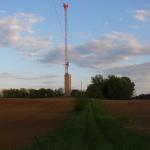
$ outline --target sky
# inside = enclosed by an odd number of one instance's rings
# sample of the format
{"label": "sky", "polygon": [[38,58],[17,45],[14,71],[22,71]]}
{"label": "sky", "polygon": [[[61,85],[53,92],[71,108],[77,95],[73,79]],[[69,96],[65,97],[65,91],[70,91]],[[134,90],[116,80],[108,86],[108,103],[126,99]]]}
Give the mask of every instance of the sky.
{"label": "sky", "polygon": [[80,89],[81,81],[85,90],[87,86],[91,81],[91,77],[100,74],[106,77],[111,74],[119,76],[129,76],[135,83],[135,95],[143,93],[150,93],[150,27],[150,1],[148,0],[95,0],[42,0],[1,0],[0,5],[0,89],[15,88],[63,88],[64,84],[64,16],[63,3],[65,2],[69,4],[68,15],[68,49],[70,65],[69,68],[69,72],[72,76],[72,88]]}

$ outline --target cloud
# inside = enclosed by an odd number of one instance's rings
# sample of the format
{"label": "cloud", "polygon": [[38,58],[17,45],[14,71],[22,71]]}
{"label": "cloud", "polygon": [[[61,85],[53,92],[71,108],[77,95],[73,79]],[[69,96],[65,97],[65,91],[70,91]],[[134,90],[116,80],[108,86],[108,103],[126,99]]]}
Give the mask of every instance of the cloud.
{"label": "cloud", "polygon": [[[43,21],[43,17],[30,13],[18,13],[11,16],[1,18],[0,23],[0,47],[12,47],[17,50],[21,57],[27,60],[34,61],[38,61],[42,63],[57,64],[64,64],[64,46],[60,44],[58,45],[54,43],[52,36],[47,37],[43,37],[39,35],[33,30],[33,26],[37,23]],[[78,45],[72,46],[74,45],[69,45],[69,58],[70,62],[82,67],[97,69],[102,68],[109,68],[120,65],[121,62],[129,60],[138,55],[145,55],[150,54],[150,44],[140,42],[137,38],[130,34],[118,32],[111,32],[98,39],[91,40],[86,43]]]}
{"label": "cloud", "polygon": [[0,48],[6,47],[10,47],[16,49],[23,58],[31,60],[39,60],[46,56],[53,46],[52,41],[52,36],[47,37],[43,37],[36,34],[35,30],[33,30],[33,26],[38,23],[44,20],[42,17],[35,14],[29,13],[16,13],[15,15],[2,17],[0,20]]}
{"label": "cloud", "polygon": [[114,66],[116,66],[120,63],[124,61],[126,61],[140,55],[145,55],[150,54],[150,45],[140,42],[139,40],[132,35],[124,33],[117,32],[113,32],[108,34],[107,34],[101,38],[96,40],[92,40],[84,44],[73,47],[72,48],[70,51],[71,55],[71,61],[81,67],[93,68],[94,69],[110,68]]}
{"label": "cloud", "polygon": [[32,33],[33,32],[32,28],[33,24],[38,22],[42,20],[42,18],[33,14],[32,14],[19,13],[12,16],[8,16],[0,19],[0,47],[4,47],[15,46],[23,35],[22,34]]}
{"label": "cloud", "polygon": [[122,67],[115,67],[111,69],[105,70],[106,74],[114,74],[122,76],[127,76],[131,78],[135,83],[136,90],[136,94],[146,93],[150,93],[150,83],[149,85],[150,77],[150,62],[146,62],[146,63],[130,65]]}
{"label": "cloud", "polygon": [[0,75],[1,88],[3,89],[12,88],[22,88],[20,87],[27,88],[37,88],[35,89],[42,88],[57,88],[55,87],[60,86],[59,83],[57,85],[57,81],[59,77],[55,75],[49,74],[41,74],[43,75],[38,74],[34,74],[30,72],[31,73],[17,73],[5,72],[1,72]]}
{"label": "cloud", "polygon": [[132,29],[138,29],[142,28],[142,26],[136,25],[129,25],[128,27]]}
{"label": "cloud", "polygon": [[[68,49],[69,51],[69,58],[70,62],[82,68],[88,68],[92,69],[96,71],[98,70],[105,71],[111,73],[113,68],[115,74],[116,73],[131,76],[134,80],[138,86],[138,90],[142,92],[142,88],[146,91],[150,88],[146,81],[150,81],[149,64],[145,64],[130,66],[128,62],[136,57],[145,56],[150,56],[150,44],[142,42],[137,38],[131,34],[119,32],[111,32],[97,39],[92,39],[85,43],[77,45],[69,45]],[[34,25],[43,21],[43,18],[37,15],[30,13],[18,13],[10,16],[1,17],[0,22],[0,48],[6,47],[10,47],[16,49],[20,56],[25,59],[31,61],[37,61],[42,63],[55,64],[64,64],[64,45],[58,44],[60,45],[55,44],[51,35],[47,37],[43,37],[37,34],[34,29]],[[28,81],[28,84],[30,81],[35,82],[42,86],[47,83],[52,82],[52,76],[32,76],[30,75],[26,76],[18,74],[4,73],[0,73],[0,79],[10,79],[8,80],[16,79],[13,81]],[[134,18],[135,18],[141,21],[149,21],[150,19],[149,11],[138,10],[134,12]],[[142,72],[140,76],[139,72]],[[38,85],[35,83],[35,87]],[[126,63],[128,66],[125,66]]]}
{"label": "cloud", "polygon": [[4,10],[0,10],[0,16],[4,16],[7,12]]}
{"label": "cloud", "polygon": [[35,75],[37,76],[29,75],[24,75],[24,73],[20,74],[9,73],[7,72],[4,72],[0,73],[0,78],[3,79],[9,79],[7,78],[12,79],[18,80],[33,81],[40,81],[38,80],[46,82],[44,81],[47,80],[45,81],[50,80],[51,80],[57,77],[54,75],[37,75],[39,76]]}
{"label": "cloud", "polygon": [[140,21],[144,21],[142,22],[146,21],[150,21],[150,10],[137,10],[133,12],[133,17],[138,20]]}
{"label": "cloud", "polygon": [[37,61],[43,59],[51,50],[53,47],[52,41],[51,38],[46,38],[45,36],[45,38],[38,36],[34,37],[36,36],[27,36],[25,37],[21,37],[16,46],[17,51],[20,53],[23,58],[29,60],[34,61],[32,60]]}
{"label": "cloud", "polygon": [[[114,32],[107,34],[102,37],[98,39],[94,39],[86,43],[74,46],[69,46],[69,58],[70,62],[77,65],[82,68],[84,67],[92,69],[106,69],[118,66],[125,62],[126,63],[134,58],[138,56],[150,55],[150,46],[148,43],[144,43],[140,42],[137,38],[130,34],[118,32]],[[64,47],[62,46],[57,46],[44,57],[41,61],[42,63],[59,64],[57,63],[62,64],[64,61]]]}

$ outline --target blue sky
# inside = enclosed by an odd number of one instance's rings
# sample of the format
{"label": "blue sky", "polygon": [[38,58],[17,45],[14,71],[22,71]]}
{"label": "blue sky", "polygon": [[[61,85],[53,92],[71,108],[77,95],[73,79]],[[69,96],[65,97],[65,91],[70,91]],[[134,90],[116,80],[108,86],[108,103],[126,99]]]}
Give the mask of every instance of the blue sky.
{"label": "blue sky", "polygon": [[65,0],[67,1],[59,0],[2,0],[0,6],[0,69],[0,89],[11,88],[63,88],[64,65],[64,19],[63,2],[67,2],[69,5],[68,15],[69,25],[68,29],[69,31],[69,52],[70,66],[69,71],[72,76],[72,88],[80,88],[81,79],[82,80],[84,88],[90,83],[90,77],[100,73],[105,76],[112,74],[123,76],[128,76],[136,83],[136,94],[145,93],[150,93],[150,85],[148,84],[150,81],[150,29],[150,0],[127,0],[123,1],[117,0]]}

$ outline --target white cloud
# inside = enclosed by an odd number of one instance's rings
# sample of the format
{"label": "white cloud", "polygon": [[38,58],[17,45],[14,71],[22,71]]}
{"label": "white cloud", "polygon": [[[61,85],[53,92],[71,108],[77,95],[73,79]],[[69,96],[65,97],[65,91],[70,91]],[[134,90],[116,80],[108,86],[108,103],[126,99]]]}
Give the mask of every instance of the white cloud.
{"label": "white cloud", "polygon": [[[132,35],[125,33],[116,32],[112,32],[103,36],[103,37],[98,39],[94,39],[84,44],[79,45],[75,46],[69,46],[69,56],[70,62],[75,64],[81,67],[84,67],[94,69],[104,69],[119,66],[124,62],[126,63],[130,60],[131,60],[137,56],[150,55],[150,46],[149,44],[140,42],[137,38]],[[40,60],[44,63],[49,63],[62,64],[64,60],[64,48],[65,47],[61,46],[60,47],[56,47],[46,55],[44,59]]]}
{"label": "white cloud", "polygon": [[29,33],[33,32],[32,28],[33,24],[38,22],[42,20],[42,18],[33,14],[32,14],[19,13],[12,16],[8,16],[0,19],[0,47],[16,46],[17,43],[23,35],[25,33]]}
{"label": "white cloud", "polygon": [[17,47],[16,48],[23,58],[30,60],[34,60],[37,61],[42,59],[50,52],[53,47],[53,44],[51,38],[45,38],[38,36],[34,37],[36,36],[28,36],[24,37],[21,37],[17,44]]}
{"label": "white cloud", "polygon": [[133,82],[134,81],[135,82],[136,94],[146,93],[150,93],[150,83],[149,85],[150,79],[150,62],[147,62],[147,63],[131,65],[122,67],[115,67],[111,69],[106,70],[104,71],[108,74],[114,74],[122,76],[127,76],[131,78]]}
{"label": "white cloud", "polygon": [[[14,47],[18,52],[22,58],[27,59],[31,61],[39,61],[45,63],[57,64],[60,63],[62,64],[64,60],[64,46],[59,45],[59,46],[54,43],[51,36],[47,37],[42,37],[35,34],[33,28],[34,24],[39,22],[43,20],[43,18],[34,14],[19,13],[12,16],[3,17],[0,21],[0,47]],[[132,35],[125,33],[115,32],[111,32],[113,33],[109,33],[98,39],[94,39],[84,44],[73,46],[69,46],[69,58],[71,62],[81,67],[84,67],[97,69],[102,68],[107,68],[117,66],[120,62],[129,60],[138,55],[143,55],[150,54],[149,49],[150,51],[150,45],[140,42],[137,38]]]}
{"label": "white cloud", "polygon": [[[142,91],[142,87],[146,91],[146,86],[149,90],[149,85],[145,82],[149,80],[150,72],[144,73],[144,71],[150,70],[149,68],[145,68],[145,64],[138,66],[140,73],[143,69],[143,77],[141,81],[141,76],[138,76],[138,71],[134,73],[130,74],[130,70],[137,68],[136,66],[132,67],[126,67],[121,71],[120,65],[123,69],[123,65],[125,61],[127,63],[131,59],[137,56],[150,55],[150,44],[142,42],[134,36],[130,34],[118,32],[111,32],[98,39],[91,40],[86,43],[74,46],[69,45],[69,56],[70,62],[75,64],[83,68],[85,67],[96,70],[106,70],[111,72],[111,68],[115,70],[116,67],[119,67],[120,73],[128,75],[132,77],[138,86],[139,91]],[[64,45],[55,45],[51,37],[42,37],[36,34],[33,29],[33,25],[43,20],[42,17],[33,14],[19,13],[11,16],[4,17],[0,19],[0,48],[5,47],[11,47],[15,48],[22,57],[28,60],[33,61],[39,61],[43,63],[56,64],[63,64],[64,60]],[[9,79],[9,80],[13,79],[22,81],[23,80],[32,80],[42,81],[42,83],[50,82],[52,80],[45,80],[40,77],[27,77],[18,75],[0,74],[0,79]],[[134,14],[136,19],[143,21],[147,21],[149,17],[148,13],[145,14],[143,11],[136,11]],[[125,73],[122,73],[124,69]],[[148,67],[150,65],[146,65]],[[41,83],[37,84],[41,85]],[[138,85],[142,85],[141,87]]]}
{"label": "white cloud", "polygon": [[0,21],[0,48],[5,47],[12,47],[16,49],[21,55],[24,58],[31,60],[39,60],[41,59],[51,50],[50,47],[52,48],[52,37],[43,37],[36,35],[35,31],[33,29],[34,24],[35,24],[42,21],[44,19],[43,18],[34,14],[30,13],[18,13],[12,16],[2,17]]}
{"label": "white cloud", "polygon": [[27,73],[17,73],[5,72],[1,72],[0,75],[1,88],[3,89],[10,88],[55,88],[56,86],[56,81],[54,82],[58,76],[57,76],[50,74],[45,74],[39,75],[41,74]]}
{"label": "white cloud", "polygon": [[76,64],[82,67],[94,68],[96,69],[103,68],[107,68],[111,67],[116,66],[120,63],[124,61],[126,61],[133,58],[134,57],[139,55],[143,55],[150,54],[150,46],[147,44],[141,42],[136,38],[133,36],[129,34],[121,33],[117,32],[114,32],[107,34],[103,37],[99,39],[90,41],[82,45],[79,45],[72,48],[71,53],[71,61]]}
{"label": "white cloud", "polygon": [[128,27],[132,29],[138,29],[142,28],[142,26],[136,25],[129,25]]}
{"label": "white cloud", "polygon": [[20,73],[16,74],[7,72],[1,72],[0,75],[0,79],[9,79],[7,78],[11,79],[20,80],[24,80],[28,81],[26,80],[31,81],[40,81],[38,80],[43,81],[45,81],[50,80],[56,78],[56,76],[54,75],[47,75],[49,74],[45,75],[34,75],[34,76],[30,74]]}
{"label": "white cloud", "polygon": [[136,19],[140,21],[150,21],[150,10],[137,10],[133,12],[133,17]]}
{"label": "white cloud", "polygon": [[4,16],[6,13],[6,11],[4,10],[0,10],[0,16]]}

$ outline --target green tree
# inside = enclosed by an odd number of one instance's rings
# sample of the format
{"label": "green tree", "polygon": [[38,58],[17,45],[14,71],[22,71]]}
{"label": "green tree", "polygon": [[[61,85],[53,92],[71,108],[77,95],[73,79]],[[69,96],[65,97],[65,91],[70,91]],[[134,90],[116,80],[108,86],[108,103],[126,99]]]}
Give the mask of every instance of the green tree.
{"label": "green tree", "polygon": [[79,97],[83,94],[82,93],[80,90],[74,89],[71,91],[71,96],[75,97]]}
{"label": "green tree", "polygon": [[54,91],[51,89],[46,89],[46,97],[53,97],[54,95]]}
{"label": "green tree", "polygon": [[87,87],[86,94],[87,96],[97,98],[102,98],[103,97],[103,93],[102,93],[104,85],[104,80],[102,75],[96,75],[96,76],[91,78],[91,82],[93,82]]}
{"label": "green tree", "polygon": [[87,87],[86,94],[87,96],[92,97],[98,98],[102,98],[117,99],[128,99],[132,97],[134,92],[134,86],[135,86],[134,82],[131,81],[130,78],[126,77],[119,77],[112,75],[108,76],[108,78],[102,78],[104,77],[100,75],[96,75],[96,76],[91,78],[91,84]]}
{"label": "green tree", "polygon": [[54,90],[54,95],[57,96],[63,96],[64,94],[63,93],[63,89],[61,88],[57,89]]}
{"label": "green tree", "polygon": [[134,86],[135,86],[133,82],[131,82],[131,80],[127,77],[118,77],[113,75],[109,75],[107,80],[105,80],[105,84],[103,90],[103,94],[106,98],[113,99],[127,99],[131,98],[132,94],[133,96],[134,90]]}
{"label": "green tree", "polygon": [[23,98],[27,98],[29,95],[28,90],[24,88],[21,88],[19,91],[19,97]]}

